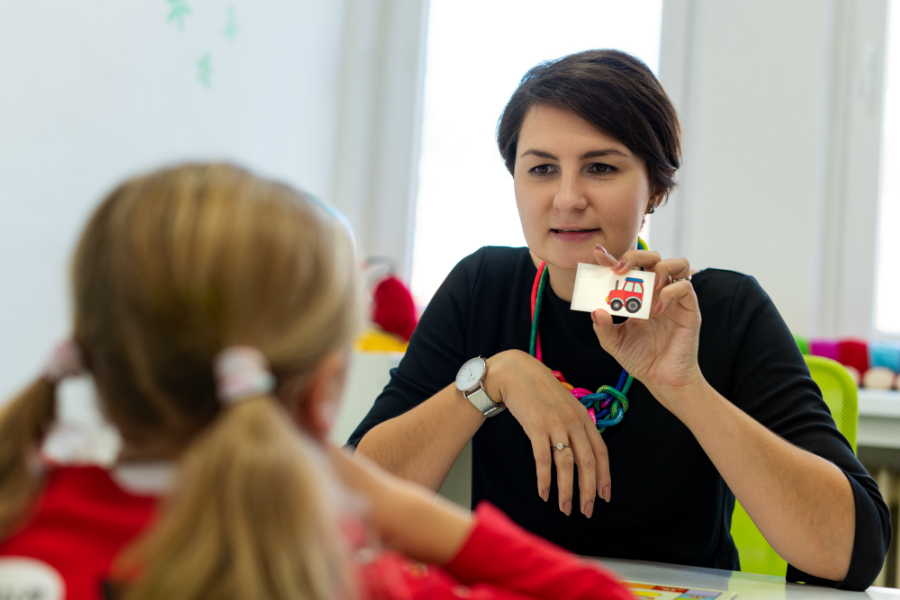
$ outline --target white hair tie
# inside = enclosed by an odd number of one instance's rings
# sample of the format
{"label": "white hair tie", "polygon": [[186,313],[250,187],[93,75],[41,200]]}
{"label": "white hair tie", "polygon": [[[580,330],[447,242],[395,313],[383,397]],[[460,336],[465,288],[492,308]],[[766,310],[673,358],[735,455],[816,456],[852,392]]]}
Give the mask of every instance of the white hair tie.
{"label": "white hair tie", "polygon": [[267,359],[260,351],[252,347],[238,346],[234,346],[223,349],[216,357],[214,363],[214,369],[217,387],[217,394],[220,401],[226,404],[232,404],[247,397],[271,393],[275,388],[275,378],[269,370]]}
{"label": "white hair tie", "polygon": [[68,377],[73,377],[81,375],[85,370],[81,352],[78,346],[73,340],[69,339],[57,344],[50,356],[46,361],[42,375],[48,381],[55,384]]}

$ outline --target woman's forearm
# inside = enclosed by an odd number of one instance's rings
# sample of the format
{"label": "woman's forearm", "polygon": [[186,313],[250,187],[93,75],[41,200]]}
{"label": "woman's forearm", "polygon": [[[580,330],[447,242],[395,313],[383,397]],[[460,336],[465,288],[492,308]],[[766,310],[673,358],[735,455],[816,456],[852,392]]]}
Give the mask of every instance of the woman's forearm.
{"label": "woman's forearm", "polygon": [[384,422],[370,430],[359,442],[357,450],[391,473],[438,491],[461,451],[477,431],[485,419],[482,413],[477,409],[451,384],[418,406],[404,414]]}
{"label": "woman's forearm", "polygon": [[790,443],[770,431],[716,392],[704,381],[690,389],[674,390],[652,390],[692,432],[728,485],[762,533],[779,555],[795,567],[811,575],[835,581],[843,581],[849,569],[855,533],[855,505],[851,486],[843,472],[830,462]]}

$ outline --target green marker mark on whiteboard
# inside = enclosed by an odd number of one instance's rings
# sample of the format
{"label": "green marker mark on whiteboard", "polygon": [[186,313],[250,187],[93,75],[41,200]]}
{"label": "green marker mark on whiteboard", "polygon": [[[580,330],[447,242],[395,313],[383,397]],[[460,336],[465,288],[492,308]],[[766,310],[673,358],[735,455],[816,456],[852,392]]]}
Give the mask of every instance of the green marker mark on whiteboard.
{"label": "green marker mark on whiteboard", "polygon": [[208,52],[203,55],[197,63],[197,76],[199,81],[205,85],[208,89],[211,85],[212,68],[210,55]]}
{"label": "green marker mark on whiteboard", "polygon": [[237,33],[237,25],[234,5],[229,4],[227,8],[226,24],[223,30],[223,34],[228,40],[234,41]]}
{"label": "green marker mark on whiteboard", "polygon": [[191,13],[191,11],[186,2],[186,0],[166,0],[169,5],[170,9],[168,20],[169,23],[176,22],[180,30],[184,29],[184,18]]}

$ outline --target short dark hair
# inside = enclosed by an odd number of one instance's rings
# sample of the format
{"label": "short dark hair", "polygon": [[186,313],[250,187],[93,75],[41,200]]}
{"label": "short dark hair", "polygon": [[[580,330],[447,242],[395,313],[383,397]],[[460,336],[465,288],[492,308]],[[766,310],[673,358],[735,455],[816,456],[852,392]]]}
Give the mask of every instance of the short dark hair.
{"label": "short dark hair", "polygon": [[497,141],[500,152],[510,173],[514,173],[518,139],[525,116],[532,106],[543,104],[555,105],[571,111],[604,133],[618,140],[645,161],[652,188],[666,197],[676,185],[674,174],[680,165],[681,156],[680,141],[681,131],[676,111],[658,80],[642,61],[622,51],[606,49],[584,51],[540,64],[528,71],[511,97],[498,122]]}

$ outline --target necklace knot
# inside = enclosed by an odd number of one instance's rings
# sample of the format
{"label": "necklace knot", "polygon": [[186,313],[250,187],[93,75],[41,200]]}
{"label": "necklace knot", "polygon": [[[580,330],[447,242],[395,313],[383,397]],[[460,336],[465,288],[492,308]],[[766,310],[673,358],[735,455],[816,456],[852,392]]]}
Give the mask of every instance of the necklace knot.
{"label": "necklace knot", "polygon": [[[551,371],[557,380],[587,409],[589,417],[601,434],[608,427],[620,424],[629,405],[626,395],[634,379],[623,369],[616,386],[602,385],[594,394],[587,389],[574,386],[567,382],[562,372],[555,370]],[[532,324],[529,352],[543,363],[538,323],[541,306],[546,287],[548,271],[543,261],[538,268],[533,286],[531,300],[531,316]]]}

